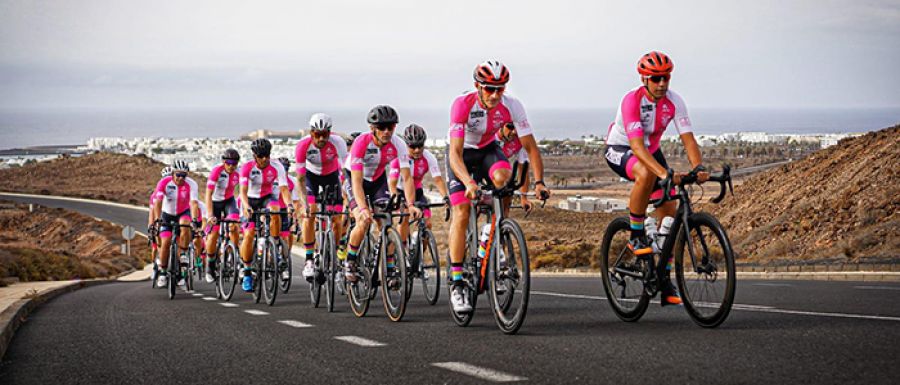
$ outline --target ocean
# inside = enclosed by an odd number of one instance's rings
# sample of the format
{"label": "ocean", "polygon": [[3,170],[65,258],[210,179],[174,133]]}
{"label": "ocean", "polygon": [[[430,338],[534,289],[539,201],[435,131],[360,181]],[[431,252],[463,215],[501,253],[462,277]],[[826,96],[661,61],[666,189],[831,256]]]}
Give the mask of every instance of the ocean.
{"label": "ocean", "polygon": [[[89,138],[106,136],[129,137],[161,136],[168,137],[237,137],[252,130],[263,129],[290,131],[306,127],[308,118],[314,111],[182,110],[107,111],[99,110],[18,110],[0,109],[0,149],[47,145],[83,145]],[[900,107],[873,109],[757,109],[697,108],[689,110],[696,134],[714,134],[742,131],[762,131],[770,133],[790,133],[803,134],[826,133],[865,132],[881,129],[900,123]],[[615,109],[550,109],[528,108],[529,119],[539,139],[576,139],[587,135],[605,136],[608,125],[615,117]],[[401,126],[413,122],[424,126],[432,137],[445,137],[448,125],[448,111],[421,109],[399,110]],[[323,111],[332,115],[337,132],[361,131],[366,129],[365,119],[366,109],[355,111],[345,110]]]}

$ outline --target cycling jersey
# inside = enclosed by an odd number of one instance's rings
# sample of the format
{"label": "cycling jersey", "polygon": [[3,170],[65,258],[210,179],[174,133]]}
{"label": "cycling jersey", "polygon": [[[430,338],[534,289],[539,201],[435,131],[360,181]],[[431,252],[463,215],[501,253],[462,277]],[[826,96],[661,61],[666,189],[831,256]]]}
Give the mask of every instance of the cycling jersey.
{"label": "cycling jersey", "polygon": [[500,103],[490,110],[486,110],[478,99],[477,90],[460,96],[455,99],[451,108],[451,122],[449,132],[449,138],[464,138],[464,148],[483,148],[493,142],[496,132],[507,123],[512,122],[515,126],[519,136],[527,136],[533,133],[523,106],[519,100],[506,94],[501,97]]}
{"label": "cycling jersey", "polygon": [[630,146],[629,139],[644,137],[644,143],[650,153],[654,153],[659,148],[662,135],[669,123],[674,121],[678,135],[692,132],[691,122],[683,99],[673,91],[669,90],[664,97],[654,103],[647,96],[646,87],[640,86],[627,93],[623,99],[618,109],[615,121],[609,126],[606,144],[611,146],[615,145]]}
{"label": "cycling jersey", "polygon": [[[411,171],[412,177],[416,188],[422,188],[422,181],[426,173],[431,174],[432,178],[441,176],[441,172],[436,158],[429,150],[424,149],[421,157],[417,159],[410,159]],[[393,179],[399,179],[398,188],[403,190],[402,180],[400,173],[400,164],[399,159],[394,159],[390,165],[390,172],[389,177]]]}
{"label": "cycling jersey", "polygon": [[184,178],[184,182],[179,186],[174,181],[174,177],[168,176],[160,180],[157,185],[155,194],[157,200],[162,199],[162,213],[174,216],[183,213],[190,208],[190,201],[198,201],[198,188],[196,182],[192,179],[188,177]]}
{"label": "cycling jersey", "polygon": [[373,133],[368,132],[360,135],[354,140],[350,153],[350,166],[352,171],[363,171],[363,177],[365,181],[374,181],[379,179],[383,175],[388,164],[395,159],[399,159],[400,164],[400,168],[409,168],[409,159],[406,145],[398,136],[392,135],[390,141],[379,148],[375,145]]}
{"label": "cycling jersey", "polygon": [[339,170],[341,162],[347,157],[347,148],[344,139],[337,135],[331,134],[328,140],[323,148],[316,147],[312,136],[307,136],[298,143],[295,150],[296,166],[298,174],[303,175],[308,171],[317,175],[327,175]]}
{"label": "cycling jersey", "polygon": [[235,188],[239,181],[239,172],[233,172],[230,174],[225,171],[224,165],[220,164],[212,169],[208,178],[207,185],[207,189],[213,189],[212,202],[220,202],[229,199],[233,197]]}
{"label": "cycling jersey", "polygon": [[496,138],[499,143],[504,154],[510,161],[514,160],[521,164],[529,161],[528,155],[521,143],[521,142],[518,136],[508,141],[504,141],[498,134]]}
{"label": "cycling jersey", "polygon": [[[287,176],[287,185],[290,192],[291,197],[292,201],[299,201],[300,199],[297,180],[292,176]],[[284,202],[282,195],[278,193],[278,201],[282,208],[286,208],[291,205]],[[278,190],[278,186],[277,181],[273,183],[273,188],[276,192]]]}
{"label": "cycling jersey", "polygon": [[279,186],[287,185],[286,173],[282,165],[278,162],[269,162],[268,166],[263,169],[259,169],[255,160],[250,160],[242,166],[239,173],[240,177],[240,185],[247,190],[249,198],[260,198],[265,197],[271,194],[280,194],[280,191],[275,191],[274,185],[277,181]]}

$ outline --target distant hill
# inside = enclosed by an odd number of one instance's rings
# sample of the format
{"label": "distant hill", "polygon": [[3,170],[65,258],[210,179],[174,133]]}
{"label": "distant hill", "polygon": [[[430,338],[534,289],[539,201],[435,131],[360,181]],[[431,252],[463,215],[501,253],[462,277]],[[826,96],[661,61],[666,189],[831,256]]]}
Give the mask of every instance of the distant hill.
{"label": "distant hill", "polygon": [[900,125],[859,136],[842,140],[836,145],[814,153],[803,159],[751,177],[736,189],[734,198],[728,197],[721,206],[705,207],[715,213],[727,228],[738,255],[738,260],[763,262],[775,259],[838,261],[853,261],[861,259],[900,258]]}

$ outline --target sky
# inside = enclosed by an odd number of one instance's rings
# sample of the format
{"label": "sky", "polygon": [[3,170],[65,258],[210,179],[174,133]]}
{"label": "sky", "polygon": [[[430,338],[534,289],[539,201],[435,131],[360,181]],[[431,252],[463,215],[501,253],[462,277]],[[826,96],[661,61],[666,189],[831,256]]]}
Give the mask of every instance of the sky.
{"label": "sky", "polygon": [[705,1],[529,1],[424,1],[420,0],[318,1],[14,1],[0,0],[0,109],[269,109],[364,108],[377,104],[446,110],[455,96],[472,87],[472,69],[486,59],[500,59],[511,69],[510,92],[532,108],[614,108],[623,95],[640,82],[634,66],[643,53],[657,49],[670,55],[675,65],[671,86],[692,106],[714,108],[859,108],[900,106],[900,1],[762,0],[751,2]]}

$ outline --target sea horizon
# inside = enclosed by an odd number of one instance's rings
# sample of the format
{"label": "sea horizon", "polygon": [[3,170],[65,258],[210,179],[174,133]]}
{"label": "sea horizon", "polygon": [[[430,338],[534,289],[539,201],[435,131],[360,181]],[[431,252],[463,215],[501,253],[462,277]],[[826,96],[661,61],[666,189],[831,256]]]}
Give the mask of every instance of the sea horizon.
{"label": "sea horizon", "polygon": [[[192,137],[235,138],[255,130],[295,131],[305,127],[308,117],[315,111],[275,109],[267,110],[237,109],[114,109],[60,108],[51,109],[31,108],[20,109],[0,108],[0,149],[58,145],[84,145],[90,137],[161,137],[188,138]],[[832,134],[876,131],[900,123],[900,107],[866,108],[821,108],[809,109],[765,108],[698,108],[689,109],[695,134],[714,135],[735,132],[765,132],[771,134]],[[538,139],[575,139],[591,135],[605,137],[608,127],[615,117],[615,108],[528,108],[529,119]],[[446,137],[448,112],[443,109],[412,108],[399,111],[400,127],[415,122],[425,127],[431,137]],[[365,110],[333,109],[324,111],[334,118],[336,132],[348,133],[365,129]],[[666,132],[673,135],[675,131],[671,126]]]}

